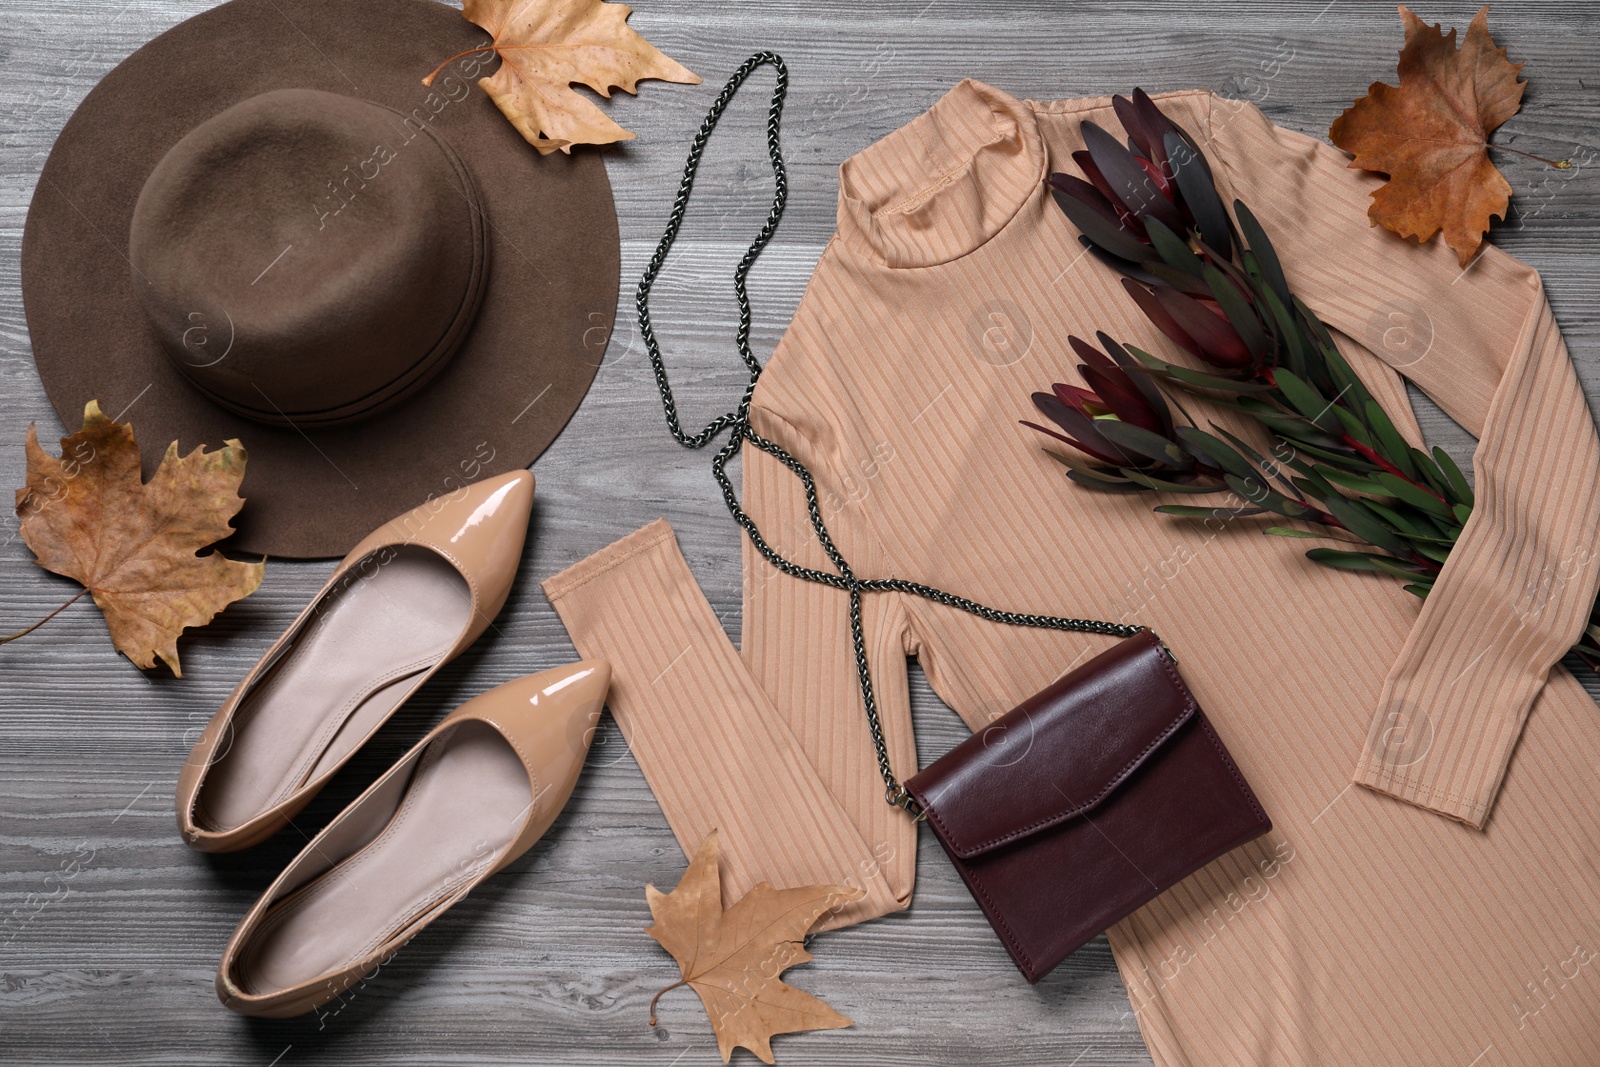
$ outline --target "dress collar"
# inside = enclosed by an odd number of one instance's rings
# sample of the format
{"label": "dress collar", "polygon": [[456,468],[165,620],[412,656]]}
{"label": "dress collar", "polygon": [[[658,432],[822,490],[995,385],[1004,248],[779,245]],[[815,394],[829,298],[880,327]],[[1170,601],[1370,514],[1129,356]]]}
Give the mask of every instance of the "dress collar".
{"label": "dress collar", "polygon": [[921,116],[845,161],[841,167],[838,215],[839,236],[847,245],[877,261],[896,268],[933,266],[971,253],[999,232],[1034,194],[1045,176],[1046,156],[1032,109],[1008,94],[970,78],[958,84]]}

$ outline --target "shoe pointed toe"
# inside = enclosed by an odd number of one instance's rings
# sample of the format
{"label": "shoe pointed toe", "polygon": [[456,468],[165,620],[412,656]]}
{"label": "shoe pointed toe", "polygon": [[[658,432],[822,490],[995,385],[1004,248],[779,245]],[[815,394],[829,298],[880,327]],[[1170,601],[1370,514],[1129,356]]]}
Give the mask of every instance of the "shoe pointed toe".
{"label": "shoe pointed toe", "polygon": [[[468,485],[456,492],[431,499],[382,527],[368,541],[375,547],[400,543],[425,545],[452,560],[486,601],[502,600],[514,579],[526,537],[535,491],[535,479],[530,471],[520,469]],[[365,555],[361,545],[351,556]]]}
{"label": "shoe pointed toe", "polygon": [[476,482],[427,501],[376,530],[348,555],[338,571],[378,566],[400,546],[421,546],[447,559],[470,585],[474,619],[451,655],[477,640],[502,608],[517,577],[530,521],[536,483],[531,471],[520,469]]}
{"label": "shoe pointed toe", "polygon": [[564,714],[581,718],[599,714],[610,686],[611,668],[606,660],[584,660],[534,677],[550,679],[541,685],[535,702],[548,709],[551,714]]}
{"label": "shoe pointed toe", "polygon": [[488,720],[504,735],[518,753],[534,785],[533,802],[515,854],[531,846],[556,818],[572,793],[593,741],[610,683],[610,664],[601,660],[585,660],[509,682],[463,705],[454,715]]}

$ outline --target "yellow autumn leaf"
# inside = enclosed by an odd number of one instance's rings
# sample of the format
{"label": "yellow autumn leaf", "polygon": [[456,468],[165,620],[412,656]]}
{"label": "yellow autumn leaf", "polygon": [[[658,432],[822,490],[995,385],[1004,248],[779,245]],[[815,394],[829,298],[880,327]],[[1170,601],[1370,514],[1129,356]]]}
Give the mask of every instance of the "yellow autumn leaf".
{"label": "yellow autumn leaf", "polygon": [[[568,153],[574,144],[606,144],[635,137],[572,87],[582,84],[609,99],[613,87],[635,95],[638,82],[649,78],[697,85],[702,79],[654,47],[626,23],[633,10],[626,5],[595,0],[464,0],[463,16],[491,34],[492,43],[474,51],[495,51],[503,61],[494,74],[478,82],[524,138],[544,155],[559,149]],[[430,85],[443,65],[422,81]]]}
{"label": "yellow autumn leaf", "polygon": [[36,428],[30,425],[26,442],[27,484],[16,495],[20,535],[42,567],[85,585],[102,611],[115,647],[141,668],[153,668],[157,656],[181,677],[176,641],[183,629],[204,625],[228,604],[254,592],[263,578],[264,564],[229,560],[217,552],[197,553],[233,532],[231,520],[245,502],[238,494],[246,463],[246,449],[235,439],[213,453],[199,447],[181,458],[173,441],[148,484],[142,480],[140,455],[130,424],[110,420],[93,400],[86,406],[83,429],[62,439],[62,456],[50,456],[38,443]]}
{"label": "yellow autumn leaf", "polygon": [[[769,1039],[779,1033],[849,1027],[852,1022],[820,1000],[783,982],[779,977],[785,969],[813,958],[803,945],[806,933],[822,913],[863,895],[860,889],[836,885],[815,885],[780,890],[761,882],[726,911],[722,906],[716,832],[708,836],[674,891],[663,893],[650,884],[645,892],[655,923],[645,930],[676,959],[684,978],[666,989],[687,983],[699,994],[713,1027],[725,1064],[736,1047],[748,1048],[767,1064],[775,1063]],[[651,1024],[655,1025],[653,998]]]}

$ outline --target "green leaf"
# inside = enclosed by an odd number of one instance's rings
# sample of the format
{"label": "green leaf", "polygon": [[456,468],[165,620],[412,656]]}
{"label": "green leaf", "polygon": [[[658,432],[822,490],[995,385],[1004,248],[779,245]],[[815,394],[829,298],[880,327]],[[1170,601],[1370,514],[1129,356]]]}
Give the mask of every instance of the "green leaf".
{"label": "green leaf", "polygon": [[1101,480],[1084,469],[1069,469],[1066,473],[1068,479],[1092,491],[1121,494],[1130,494],[1144,492],[1146,488],[1126,480],[1110,481]]}
{"label": "green leaf", "polygon": [[1202,239],[1216,249],[1224,260],[1232,255],[1231,222],[1215,187],[1215,181],[1208,164],[1196,145],[1187,135],[1176,129],[1170,129],[1162,135],[1163,149],[1167,154],[1173,181],[1194,220]]}
{"label": "green leaf", "polygon": [[1296,450],[1328,463],[1339,464],[1342,469],[1360,470],[1364,471],[1378,468],[1363,457],[1352,452],[1323,449],[1300,442],[1295,444]]}
{"label": "green leaf", "polygon": [[1342,442],[1337,438],[1322,431],[1318,427],[1295,414],[1288,413],[1251,397],[1242,397],[1233,403],[1224,405],[1245,412],[1264,426],[1280,436],[1296,442],[1326,447],[1338,447]]}
{"label": "green leaf", "polygon": [[1292,477],[1289,482],[1304,496],[1318,500],[1323,500],[1329,495],[1333,495],[1335,491],[1320,479],[1314,480],[1303,477]]}
{"label": "green leaf", "polygon": [[1408,514],[1374,500],[1363,500],[1364,504],[1381,518],[1397,529],[1415,546],[1420,543],[1444,546],[1446,551],[1455,543],[1455,539],[1439,530],[1439,523],[1423,514],[1413,511]]}
{"label": "green leaf", "polygon": [[1375,481],[1362,475],[1320,465],[1317,470],[1320,475],[1332,483],[1357,492],[1379,495],[1387,495],[1381,486]]}
{"label": "green leaf", "polygon": [[1389,472],[1381,471],[1373,474],[1372,479],[1380,485],[1384,494],[1394,497],[1428,514],[1449,520],[1454,517],[1449,507],[1429,492]]}
{"label": "green leaf", "polygon": [[1464,527],[1468,521],[1472,513],[1473,507],[1471,504],[1463,504],[1457,503],[1452,508],[1452,512],[1457,521]]}
{"label": "green leaf", "polygon": [[1104,437],[1115,445],[1153,460],[1178,466],[1184,463],[1184,453],[1175,443],[1148,429],[1115,419],[1095,419],[1095,427]]}
{"label": "green leaf", "polygon": [[1243,478],[1228,473],[1224,478],[1230,488],[1240,496],[1252,504],[1291,518],[1302,518],[1311,513],[1305,505],[1290,499],[1274,490],[1259,477]]}
{"label": "green leaf", "polygon": [[1300,456],[1295,448],[1289,443],[1280,441],[1276,443],[1270,455],[1264,458],[1273,465],[1279,467],[1287,467],[1298,472],[1310,475],[1312,474],[1311,464]]}
{"label": "green leaf", "polygon": [[1279,362],[1295,373],[1304,376],[1308,349],[1298,325],[1285,305],[1271,288],[1263,287],[1260,291],[1262,299],[1277,328],[1277,332],[1286,358]]}
{"label": "green leaf", "polygon": [[[1275,450],[1271,457],[1265,456],[1225,428],[1213,424],[1214,429],[1244,455],[1252,460],[1264,474],[1307,495],[1318,496],[1326,486],[1312,486],[1310,491],[1303,481],[1283,474],[1284,468],[1311,473],[1308,467],[1294,457],[1284,458]],[[1317,521],[1312,515],[1312,510],[1302,502],[1294,501],[1298,511],[1293,517],[1305,517],[1313,521]]]}
{"label": "green leaf", "polygon": [[1140,265],[1151,275],[1173,288],[1194,296],[1210,296],[1210,290],[1198,274],[1174,267],[1163,261],[1147,260]]}
{"label": "green leaf", "polygon": [[1169,378],[1188,387],[1237,393],[1261,393],[1269,391],[1271,387],[1265,384],[1225,378],[1171,364],[1167,364],[1161,367],[1148,367],[1148,373],[1159,376]]}
{"label": "green leaf", "polygon": [[1237,450],[1256,464],[1262,474],[1277,478],[1281,481],[1292,484],[1281,472],[1280,467],[1283,461],[1266,457],[1244,441],[1223,427],[1213,423],[1212,428]]}
{"label": "green leaf", "polygon": [[1250,459],[1259,466],[1265,465],[1268,461],[1264,456],[1249,444],[1224,427],[1212,422],[1211,427],[1240,453]]}
{"label": "green leaf", "polygon": [[1303,448],[1312,449],[1320,448],[1334,452],[1345,445],[1341,439],[1325,433],[1312,424],[1303,420],[1283,418],[1286,424],[1279,434],[1290,445],[1297,449]]}
{"label": "green leaf", "polygon": [[1309,549],[1305,554],[1307,559],[1337,569],[1361,571],[1377,571],[1381,569],[1375,564],[1373,554],[1324,548]]}
{"label": "green leaf", "polygon": [[1331,412],[1331,403],[1300,377],[1286,368],[1280,368],[1274,378],[1278,388],[1290,405],[1302,415],[1327,433],[1336,433],[1340,430],[1339,420]]}
{"label": "green leaf", "polygon": [[1441,548],[1429,539],[1418,537],[1412,538],[1414,550],[1434,562],[1442,565],[1448,560],[1449,547]]}
{"label": "green leaf", "polygon": [[1403,586],[1404,590],[1424,600],[1430,592],[1432,588],[1431,584],[1427,585],[1419,583],[1413,583]]}
{"label": "green leaf", "polygon": [[1262,360],[1268,353],[1267,339],[1255,310],[1237,286],[1221,271],[1210,263],[1202,266],[1202,275],[1218,305],[1255,360]]}
{"label": "green leaf", "polygon": [[1264,285],[1261,275],[1259,263],[1255,255],[1246,248],[1240,251],[1240,261],[1244,272],[1250,279],[1253,284],[1253,288]]}
{"label": "green leaf", "polygon": [[1264,230],[1248,207],[1240,200],[1234,199],[1234,213],[1243,237],[1259,266],[1262,274],[1274,294],[1286,306],[1292,298],[1280,261]]}
{"label": "green leaf", "polygon": [[1324,565],[1338,569],[1387,573],[1399,577],[1416,579],[1424,577],[1413,569],[1405,566],[1389,557],[1380,554],[1345,551],[1316,547],[1305,552],[1306,557]]}
{"label": "green leaf", "polygon": [[1328,388],[1330,392],[1338,392],[1345,383],[1335,383],[1333,374],[1328,364],[1327,351],[1331,341],[1325,328],[1300,298],[1296,297],[1291,300],[1290,309],[1301,328],[1302,335],[1308,342],[1306,357],[1306,376],[1320,387]]}
{"label": "green leaf", "polygon": [[[1295,298],[1292,305],[1314,341],[1313,351],[1308,352],[1308,376],[1319,385],[1331,385],[1330,391],[1339,394],[1347,405],[1359,412],[1372,397],[1339,351],[1326,326],[1301,300]],[[1318,381],[1319,376],[1327,378],[1326,382]]]}
{"label": "green leaf", "polygon": [[1433,455],[1439,467],[1449,482],[1454,498],[1470,507],[1474,502],[1474,493],[1466,478],[1453,459],[1445,450],[1436,446]]}
{"label": "green leaf", "polygon": [[1164,370],[1169,368],[1173,365],[1131,344],[1126,344],[1124,349],[1147,367],[1154,370]]}
{"label": "green leaf", "polygon": [[1218,492],[1224,487],[1205,483],[1179,483],[1156,478],[1142,471],[1129,468],[1122,472],[1131,480],[1147,488],[1163,492],[1170,492],[1195,495]]}
{"label": "green leaf", "polygon": [[1410,451],[1412,461],[1422,479],[1427,482],[1429,487],[1442,498],[1452,495],[1447,479],[1428,453],[1414,447]]}
{"label": "green leaf", "polygon": [[1410,446],[1399,433],[1377,402],[1370,400],[1365,404],[1364,415],[1376,444],[1374,450],[1408,477],[1416,477],[1416,472],[1410,458]]}
{"label": "green leaf", "polygon": [[1336,404],[1333,409],[1334,414],[1339,422],[1344,433],[1352,439],[1369,449],[1373,447],[1372,439],[1365,424],[1358,415],[1341,404]]}
{"label": "green leaf", "polygon": [[1403,555],[1408,547],[1397,531],[1391,528],[1358,500],[1341,496],[1328,497],[1322,502],[1329,513],[1357,537],[1376,547],[1397,555]]}
{"label": "green leaf", "polygon": [[1338,354],[1331,335],[1326,326],[1301,299],[1291,293],[1291,303],[1311,331],[1319,346],[1334,350],[1335,355],[1342,363],[1342,358]]}
{"label": "green leaf", "polygon": [[1430,525],[1424,525],[1426,519],[1422,516],[1410,517],[1380,501],[1363,498],[1362,504],[1408,539],[1418,536],[1433,536],[1435,531]]}
{"label": "green leaf", "polygon": [[1411,566],[1384,556],[1375,556],[1374,560],[1379,570],[1403,578],[1414,579],[1429,572],[1422,569]]}
{"label": "green leaf", "polygon": [[1224,517],[1234,517],[1263,514],[1265,509],[1250,507],[1239,508],[1218,506],[1212,507],[1185,505],[1164,504],[1152,509],[1156,512],[1180,517],[1206,519]]}
{"label": "green leaf", "polygon": [[1263,532],[1270,535],[1291,538],[1301,538],[1324,539],[1329,535],[1320,532],[1301,530],[1278,526],[1266,527]]}
{"label": "green leaf", "polygon": [[1044,452],[1071,472],[1096,483],[1103,483],[1114,486],[1126,486],[1130,484],[1128,480],[1116,472],[1092,467],[1065,454],[1046,448]]}
{"label": "green leaf", "polygon": [[1166,225],[1151,216],[1144,220],[1146,232],[1155,250],[1164,262],[1175,269],[1197,277],[1201,275],[1203,264],[1188,244]]}
{"label": "green leaf", "polygon": [[1218,438],[1197,428],[1184,426],[1176,428],[1176,434],[1192,454],[1218,468],[1241,477],[1258,476],[1257,468],[1243,455]]}
{"label": "green leaf", "polygon": [[1288,479],[1302,495],[1318,499],[1334,491],[1331,486],[1317,471],[1316,466],[1297,455],[1283,455],[1284,447],[1274,448],[1270,461],[1280,469],[1288,468],[1301,476]]}
{"label": "green leaf", "polygon": [[1331,384],[1331,389],[1345,405],[1359,412],[1372,399],[1357,375],[1333,344],[1323,345],[1319,343],[1316,347],[1317,356]]}

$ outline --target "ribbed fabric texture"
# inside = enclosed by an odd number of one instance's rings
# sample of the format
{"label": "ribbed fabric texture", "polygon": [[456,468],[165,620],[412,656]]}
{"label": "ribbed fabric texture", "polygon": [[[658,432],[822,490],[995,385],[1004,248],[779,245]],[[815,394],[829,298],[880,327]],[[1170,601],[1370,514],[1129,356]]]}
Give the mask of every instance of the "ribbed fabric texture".
{"label": "ribbed fabric texture", "polygon": [[[1490,248],[1463,271],[1446,247],[1409,243],[1366,223],[1367,197],[1377,181],[1316,140],[1273,127],[1256,108],[1196,92],[1158,96],[1162,109],[1202,139],[1225,199],[1244,198],[1271,234],[1294,290],[1334,329],[1341,348],[1408,439],[1420,444],[1402,373],[1475,434],[1477,507],[1434,592],[1423,606],[1386,578],[1324,569],[1302,558],[1306,543],[1264,536],[1256,519],[1184,521],[1151,514],[1158,497],[1102,495],[1067,483],[1030,429],[1029,392],[1077,378],[1066,337],[1097,331],[1177,359],[1049,199],[1040,179],[1072,165],[1083,118],[1121,134],[1109,99],[1030,103],[967,81],[910,123],[841,168],[839,228],[755,394],[753,425],[809,465],[833,536],[861,575],[911,577],[998,607],[1145,623],[1158,630],[1276,826],[1272,834],[1210,865],[1109,931],[1139,1026],[1158,1065],[1594,1065],[1600,1033],[1600,712],[1556,661],[1581,630],[1600,581],[1600,445],[1535,271]],[[866,862],[885,884],[861,918],[910,899],[916,826],[884,804],[853,671],[843,593],[780,576],[746,545],[742,663],[666,539],[629,557],[641,532],[551,581],[552,596],[580,651],[614,661],[613,709],[684,846],[708,825],[742,824],[739,885],[769,879],[846,880]],[[891,755],[902,778],[914,770],[904,658],[916,656],[938,694],[976,728],[1106,645],[1086,636],[1001,627],[914,598],[869,595],[865,627]],[[745,450],[745,504],[779,551],[823,568],[797,479],[768,456]],[[686,670],[672,687],[650,679],[687,645]]]}
{"label": "ribbed fabric texture", "polygon": [[718,832],[720,868],[726,900],[733,902],[763,880],[780,887],[837,883],[865,891],[866,897],[824,917],[817,930],[846,925],[904,906],[877,871],[872,852],[836,798],[826,789],[783,721],[745,667],[694,580],[666,520],[657,520],[544,583],[544,589],[586,658],[604,658],[614,666],[608,704],[687,856],[714,830]]}

